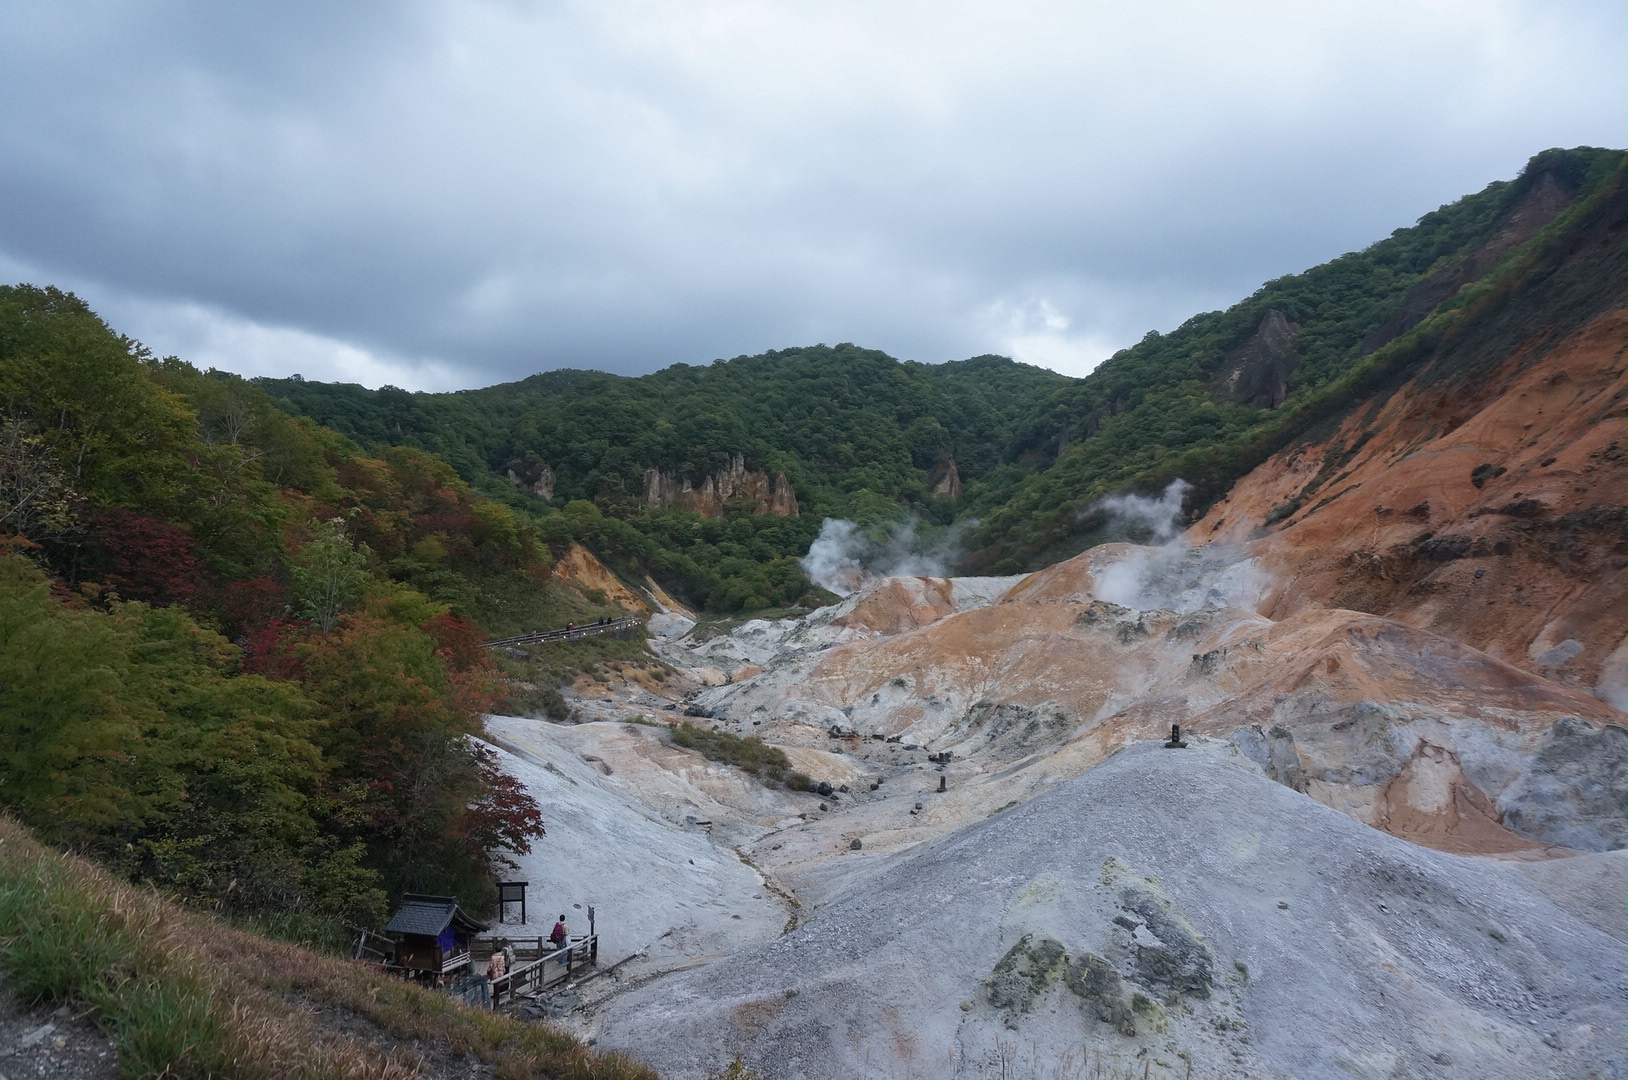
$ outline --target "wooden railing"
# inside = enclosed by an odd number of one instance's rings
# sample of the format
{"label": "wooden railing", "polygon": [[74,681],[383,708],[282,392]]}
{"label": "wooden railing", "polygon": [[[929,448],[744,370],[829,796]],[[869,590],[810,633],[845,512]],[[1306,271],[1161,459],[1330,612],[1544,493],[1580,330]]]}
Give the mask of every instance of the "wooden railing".
{"label": "wooden railing", "polygon": [[354,952],[353,959],[366,961],[373,964],[386,965],[394,954],[396,944],[393,939],[361,928]]}
{"label": "wooden railing", "polygon": [[[514,969],[491,981],[492,1004],[493,1008],[522,996],[530,996],[581,975],[598,964],[598,935],[591,934],[573,940],[567,945],[542,952],[545,939],[536,938],[538,958],[528,963],[517,965]],[[508,942],[516,947],[517,959],[521,951],[520,943],[529,939]],[[555,965],[551,971],[547,965],[551,963]]]}
{"label": "wooden railing", "polygon": [[[556,947],[545,937],[525,938],[479,937],[472,940],[470,949],[443,958],[439,974],[449,974],[463,966],[474,979],[484,982],[472,963],[477,955],[489,955],[507,946],[513,946],[517,965],[504,975],[490,981],[490,1005],[494,1008],[520,997],[531,996],[574,979],[579,979],[598,968],[599,936],[592,932],[586,935],[572,937],[568,945]],[[355,951],[355,957],[388,971],[402,973],[386,956],[385,947],[394,947],[395,942],[381,935],[363,932]],[[479,1000],[466,988],[451,991],[477,1005],[484,1004],[484,992]]]}
{"label": "wooden railing", "polygon": [[517,959],[537,959],[557,948],[545,937],[514,937],[490,935],[480,935],[472,939],[472,946],[477,953],[483,956],[511,946]]}
{"label": "wooden railing", "polygon": [[487,648],[543,642],[580,640],[609,633],[624,633],[638,625],[639,620],[632,617],[623,617],[618,619],[547,631],[539,631],[480,643],[479,647]]}

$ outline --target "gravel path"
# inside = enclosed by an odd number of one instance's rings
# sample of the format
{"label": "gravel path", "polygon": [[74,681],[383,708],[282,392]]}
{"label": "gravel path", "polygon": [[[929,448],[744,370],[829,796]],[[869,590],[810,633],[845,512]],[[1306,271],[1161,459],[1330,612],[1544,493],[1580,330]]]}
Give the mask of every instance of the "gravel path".
{"label": "gravel path", "polygon": [[88,1016],[75,1014],[68,1006],[26,1007],[20,1003],[0,970],[0,1080],[112,1080],[120,1076],[113,1042]]}

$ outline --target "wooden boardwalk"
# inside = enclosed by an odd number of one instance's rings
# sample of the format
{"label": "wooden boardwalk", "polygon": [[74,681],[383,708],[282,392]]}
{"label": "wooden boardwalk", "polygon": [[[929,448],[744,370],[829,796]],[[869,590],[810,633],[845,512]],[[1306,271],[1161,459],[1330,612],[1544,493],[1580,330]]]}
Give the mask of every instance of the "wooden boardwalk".
{"label": "wooden boardwalk", "polygon": [[[537,996],[556,987],[578,981],[598,972],[599,937],[595,931],[585,935],[571,937],[567,946],[556,947],[544,937],[511,938],[480,935],[471,941],[471,949],[449,959],[440,974],[449,976],[455,969],[462,972],[457,982],[443,989],[475,1006],[494,1008]],[[394,965],[395,940],[369,931],[362,931],[353,957],[378,971],[406,976],[411,975]],[[497,979],[487,980],[478,964],[506,946],[514,947],[515,966]]]}
{"label": "wooden boardwalk", "polygon": [[546,631],[539,631],[480,643],[481,649],[543,642],[575,641],[607,634],[624,635],[639,626],[639,620],[629,615],[618,619]]}
{"label": "wooden boardwalk", "polygon": [[[598,955],[598,937],[597,933],[573,938],[567,946],[554,948],[544,939],[482,939],[480,945],[490,945],[495,953],[506,944],[516,947],[516,968],[491,981],[491,1006],[495,1009],[516,999],[533,997],[553,987],[579,979],[596,970]],[[520,962],[528,954],[536,958]]]}

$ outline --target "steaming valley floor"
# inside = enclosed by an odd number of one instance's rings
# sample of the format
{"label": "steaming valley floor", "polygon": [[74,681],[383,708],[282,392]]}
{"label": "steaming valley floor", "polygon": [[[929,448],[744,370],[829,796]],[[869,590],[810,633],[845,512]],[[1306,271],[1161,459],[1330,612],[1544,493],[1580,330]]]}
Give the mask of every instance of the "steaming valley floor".
{"label": "steaming valley floor", "polygon": [[[1258,573],[1239,550],[1106,546],[1024,579],[876,579],[842,603],[797,620],[751,622],[702,642],[672,617],[657,651],[685,673],[669,689],[627,682],[575,698],[583,725],[493,717],[489,735],[543,806],[550,833],[518,872],[533,882],[535,924],[594,905],[610,975],[586,984],[572,1022],[607,1046],[638,1052],[673,1077],[704,1077],[737,1053],[766,1076],[1051,1076],[1087,1060],[1165,1076],[1442,1076],[1623,1075],[1623,715],[1589,695],[1510,667],[1446,638],[1362,613],[1316,609],[1276,622],[1254,611]],[[690,706],[702,723],[783,746],[796,768],[833,786],[832,796],[788,792],[668,744],[660,726]],[[1171,722],[1195,733],[1187,750],[1162,749]]]}

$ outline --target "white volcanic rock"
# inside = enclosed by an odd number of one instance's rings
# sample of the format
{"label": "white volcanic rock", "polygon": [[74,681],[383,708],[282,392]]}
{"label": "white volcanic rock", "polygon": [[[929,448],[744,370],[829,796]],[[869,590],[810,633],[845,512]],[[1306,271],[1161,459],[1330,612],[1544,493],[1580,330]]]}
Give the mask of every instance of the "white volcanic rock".
{"label": "white volcanic rock", "polygon": [[755,733],[776,744],[811,745],[827,732],[893,739],[965,761],[960,780],[999,777],[1010,765],[1045,758],[1054,773],[1077,776],[1115,746],[1168,731],[1172,723],[1220,737],[1228,735],[1279,779],[1369,824],[1433,846],[1462,852],[1541,852],[1547,846],[1603,850],[1624,845],[1620,809],[1628,784],[1622,715],[1587,694],[1521,671],[1439,635],[1358,612],[1307,610],[1276,623],[1245,608],[1219,605],[1183,612],[1140,610],[1088,598],[1096,580],[1119,563],[1099,550],[1030,577],[994,605],[911,622],[909,605],[880,604],[891,594],[871,590],[870,616],[905,628],[827,647],[785,653],[695,701],[739,734]]}
{"label": "white volcanic rock", "polygon": [[1595,897],[1621,895],[1622,859],[1614,855],[1526,864],[1463,857],[1419,847],[1363,825],[1269,779],[1227,744],[1199,738],[1187,751],[1140,744],[1023,805],[962,828],[885,862],[783,938],[615,999],[597,1017],[600,1045],[636,1054],[676,1080],[703,1077],[737,1053],[766,1077],[1050,1077],[1097,1065],[1113,1075],[1328,1078],[1418,1076],[1523,1080],[1536,1076],[1623,1075],[1625,976],[1621,934],[1600,929]]}
{"label": "white volcanic rock", "polygon": [[690,632],[696,624],[694,620],[684,616],[662,612],[650,616],[646,623],[646,627],[651,635],[661,640],[674,641],[682,638]]}
{"label": "white volcanic rock", "polygon": [[683,641],[682,650],[663,655],[685,666],[700,664],[722,667],[741,665],[765,665],[804,653],[922,625],[953,614],[995,604],[1014,585],[1024,580],[1022,575],[1007,577],[933,578],[921,577],[870,577],[861,589],[837,603],[792,620],[749,620],[727,633],[702,641]]}
{"label": "white volcanic rock", "polygon": [[[519,779],[540,805],[548,834],[527,855],[515,856],[514,880],[529,880],[528,925],[498,924],[493,931],[519,937],[546,934],[556,915],[565,912],[573,934],[587,932],[586,906],[595,906],[603,967],[642,954],[642,967],[662,968],[728,954],[777,936],[786,925],[791,909],[731,847],[786,814],[771,792],[735,771],[663,745],[653,729],[621,724],[588,724],[572,728],[524,718],[489,716],[486,735],[499,754],[502,769]],[[715,821],[712,829],[686,822]]]}
{"label": "white volcanic rock", "polygon": [[[489,728],[544,806],[550,831],[527,866],[548,895],[584,894],[615,938],[605,961],[639,953],[571,1022],[682,1077],[718,1072],[738,1050],[769,1079],[822,1074],[952,1076],[1152,1075],[1236,1077],[1622,1075],[1622,851],[1628,739],[1619,710],[1435,634],[1360,612],[1312,608],[1276,622],[1255,610],[1256,567],[1236,551],[1108,545],[1019,580],[879,579],[840,603],[795,620],[752,620],[703,642],[694,634],[652,646],[682,674],[652,685],[582,689],[577,712],[604,720],[678,716],[682,692],[695,722],[782,746],[795,768],[831,785],[826,796],[772,788],[668,743],[656,726],[606,722],[567,726],[494,717]],[[1155,750],[1173,722],[1189,732],[1190,750]]]}

